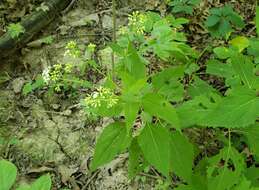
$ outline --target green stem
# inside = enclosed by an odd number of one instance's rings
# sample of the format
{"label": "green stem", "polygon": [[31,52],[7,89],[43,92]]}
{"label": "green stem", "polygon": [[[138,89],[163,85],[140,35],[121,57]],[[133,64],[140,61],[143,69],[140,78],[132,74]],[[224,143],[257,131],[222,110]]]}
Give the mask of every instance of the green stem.
{"label": "green stem", "polygon": [[[113,19],[113,43],[117,42],[116,41],[116,30],[117,26],[116,19],[116,4],[115,0],[112,0],[112,11],[113,17],[112,15]],[[115,56],[113,51],[112,53],[112,78],[114,81],[115,77]]]}

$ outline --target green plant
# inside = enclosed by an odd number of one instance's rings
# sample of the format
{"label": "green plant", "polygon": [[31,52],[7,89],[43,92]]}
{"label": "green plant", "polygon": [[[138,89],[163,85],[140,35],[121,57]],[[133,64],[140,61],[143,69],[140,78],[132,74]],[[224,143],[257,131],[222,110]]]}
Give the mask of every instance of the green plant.
{"label": "green plant", "polygon": [[[258,141],[259,125],[258,121],[259,113],[259,79],[255,72],[256,66],[251,56],[244,51],[250,47],[249,39],[242,37],[236,37],[229,42],[229,47],[217,47],[213,50],[215,58],[208,60],[206,74],[223,79],[227,90],[223,92],[201,79],[198,74],[190,70],[189,65],[196,63],[198,57],[196,52],[186,44],[186,37],[170,21],[169,17],[161,18],[158,14],[152,13],[134,13],[129,28],[124,28],[116,43],[111,44],[111,48],[118,57],[116,64],[113,81],[109,75],[100,87],[92,89],[92,94],[87,96],[83,101],[86,111],[100,116],[113,118],[115,121],[106,126],[97,141],[93,159],[91,163],[91,170],[95,170],[112,160],[117,155],[124,152],[129,152],[129,161],[128,165],[129,177],[133,178],[147,166],[155,168],[162,178],[166,180],[165,187],[171,186],[178,190],[239,190],[243,189],[258,190],[258,178],[253,174],[259,170],[253,163],[251,167],[247,167],[245,160],[246,156],[236,144],[241,143],[246,143],[253,157],[257,162],[259,157]],[[193,130],[205,131],[209,127],[212,132],[212,138],[206,140],[208,144],[219,140],[217,151],[207,155],[207,143],[202,148],[184,131]],[[143,28],[135,28],[136,21],[140,16]],[[161,61],[152,62],[146,57],[147,53]],[[172,174],[177,175],[179,180],[172,182]],[[190,82],[184,83],[186,75],[190,78]],[[135,126],[135,122],[137,118],[141,121]],[[154,71],[153,67],[160,68]],[[198,155],[204,155],[201,159]]]}
{"label": "green plant", "polygon": [[230,5],[225,5],[225,6],[218,8],[214,8],[210,9],[210,15],[207,19],[205,23],[205,27],[206,26],[213,37],[221,37],[228,38],[228,37],[233,31],[232,25],[233,26],[237,27],[235,28],[240,28],[242,29],[245,25],[245,24],[242,19],[242,17],[237,14]]}
{"label": "green plant", "polygon": [[[17,174],[17,169],[15,165],[8,161],[2,160],[0,160],[0,190],[7,190],[11,189],[15,182]],[[39,178],[34,182],[31,185],[25,184],[20,185],[16,190],[50,190],[51,188],[51,179],[49,175],[44,175]]]}
{"label": "green plant", "polygon": [[18,38],[20,35],[21,34],[25,32],[25,30],[23,26],[19,23],[14,24],[13,22],[12,24],[10,24],[7,28],[9,33],[12,38]]}
{"label": "green plant", "polygon": [[[23,90],[23,94],[26,95],[37,89],[39,89],[45,86],[48,87],[50,92],[57,92],[66,91],[72,89],[77,89],[81,87],[87,88],[92,86],[90,82],[86,80],[81,79],[80,76],[83,76],[87,68],[87,66],[96,70],[98,70],[98,67],[93,59],[93,55],[95,50],[95,44],[90,44],[87,46],[84,54],[82,53],[75,41],[70,41],[65,48],[66,50],[64,54],[64,59],[62,63],[58,63],[47,67],[43,70],[42,74],[37,76],[34,82],[30,82],[24,85]],[[51,43],[51,39],[46,39],[45,43]]]}
{"label": "green plant", "polygon": [[182,12],[183,13],[192,15],[194,7],[198,5],[199,5],[200,1],[201,0],[168,0],[168,5],[171,6],[172,6],[172,13],[178,13]]}

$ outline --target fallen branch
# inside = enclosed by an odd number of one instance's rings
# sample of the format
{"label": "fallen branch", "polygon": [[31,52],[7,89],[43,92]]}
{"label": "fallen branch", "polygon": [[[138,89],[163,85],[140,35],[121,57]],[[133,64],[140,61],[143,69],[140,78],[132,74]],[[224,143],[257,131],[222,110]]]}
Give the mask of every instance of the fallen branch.
{"label": "fallen branch", "polygon": [[7,32],[2,36],[0,38],[0,58],[3,58],[8,56],[14,52],[16,50],[21,48],[32,39],[35,34],[36,34],[56,18],[56,16],[70,4],[71,0],[48,0],[43,4],[44,6],[39,7],[36,11],[22,19],[21,24],[25,30],[25,32],[20,34],[18,38],[12,38],[9,32]]}

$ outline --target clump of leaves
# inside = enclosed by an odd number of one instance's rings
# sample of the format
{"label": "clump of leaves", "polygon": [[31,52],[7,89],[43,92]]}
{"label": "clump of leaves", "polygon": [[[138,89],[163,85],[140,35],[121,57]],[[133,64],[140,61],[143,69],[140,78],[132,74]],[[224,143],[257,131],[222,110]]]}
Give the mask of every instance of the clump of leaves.
{"label": "clump of leaves", "polygon": [[[16,180],[17,173],[17,169],[15,165],[8,161],[4,160],[0,160],[0,190],[10,190],[14,184]],[[37,179],[36,181],[29,185],[30,184],[22,184],[15,190],[50,190],[51,188],[51,179],[50,175],[44,175]]]}
{"label": "clump of leaves", "polygon": [[[230,47],[218,47],[214,49],[215,59],[208,60],[206,74],[212,75],[216,77],[223,78],[227,89],[224,93],[210,85],[189,69],[188,64],[195,64],[197,60],[195,53],[186,43],[186,39],[183,33],[179,32],[177,27],[170,23],[168,17],[163,18],[156,14],[150,13],[144,16],[142,32],[136,33],[129,28],[127,33],[123,33],[119,38],[117,43],[110,45],[114,52],[119,57],[119,61],[116,65],[114,78],[119,79],[114,81],[108,76],[102,86],[84,99],[85,109],[103,117],[121,118],[105,127],[97,142],[90,170],[95,170],[114,159],[117,155],[129,151],[129,157],[128,171],[131,179],[150,165],[170,182],[161,185],[168,189],[173,175],[177,175],[181,180],[174,189],[179,190],[187,189],[221,190],[258,189],[258,178],[250,177],[250,168],[247,168],[243,153],[236,148],[233,134],[238,134],[247,145],[254,158],[258,160],[259,150],[257,146],[259,129],[258,117],[259,111],[259,98],[258,94],[259,80],[255,73],[256,65],[250,54],[245,54],[250,45],[249,40],[244,37],[236,37],[229,42]],[[197,144],[192,142],[182,129],[193,128],[205,128],[209,127],[219,133],[214,136],[222,144],[217,153],[202,158],[198,164],[194,164],[195,155],[205,153],[203,148],[197,150]],[[160,70],[150,73],[149,67],[153,63],[145,56],[150,52],[164,64],[159,65]],[[183,84],[186,74],[190,76],[191,80],[187,85]],[[136,127],[135,123],[138,118],[142,121]],[[259,169],[253,166],[254,170],[258,173]],[[221,131],[223,127],[227,133]]]}
{"label": "clump of leaves", "polygon": [[207,19],[205,23],[205,27],[206,26],[213,37],[221,37],[228,38],[228,37],[233,31],[233,27],[231,26],[242,29],[245,25],[241,16],[236,13],[230,5],[225,5],[224,7],[216,8],[212,8],[210,11],[210,15]]}
{"label": "clump of leaves", "polygon": [[20,34],[24,33],[25,31],[24,27],[19,23],[14,24],[13,22],[12,24],[10,24],[7,28],[9,33],[12,38],[16,38],[20,36]]}
{"label": "clump of leaves", "polygon": [[194,7],[198,6],[200,2],[200,0],[168,0],[168,5],[172,7],[172,12],[175,13],[183,13],[191,15],[193,12]]}

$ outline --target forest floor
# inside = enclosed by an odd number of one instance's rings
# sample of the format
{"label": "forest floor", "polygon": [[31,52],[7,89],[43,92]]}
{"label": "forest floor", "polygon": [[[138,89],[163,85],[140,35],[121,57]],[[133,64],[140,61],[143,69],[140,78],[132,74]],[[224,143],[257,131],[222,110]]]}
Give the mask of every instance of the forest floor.
{"label": "forest floor", "polygon": [[[48,45],[40,44],[35,45],[29,44],[10,58],[1,61],[0,74],[0,157],[11,161],[19,168],[19,181],[31,181],[45,173],[51,173],[53,177],[53,189],[67,188],[76,190],[85,189],[110,190],[121,189],[153,189],[156,179],[141,175],[135,183],[129,182],[126,167],[127,154],[121,155],[109,164],[93,173],[89,172],[89,162],[92,157],[96,138],[102,129],[109,121],[108,119],[96,120],[87,117],[80,106],[80,100],[86,96],[87,91],[80,91],[77,96],[64,93],[48,96],[45,89],[30,94],[26,96],[22,95],[22,89],[24,84],[34,79],[48,65],[52,65],[62,60],[67,42],[73,40],[82,46],[91,43],[97,44],[99,51],[97,55],[101,60],[108,59],[106,53],[100,50],[111,40],[113,27],[112,18],[111,4],[104,0],[100,3],[78,0],[67,12],[62,14],[38,35],[33,39],[36,40],[48,36],[53,36],[54,42]],[[189,43],[198,50],[206,49],[203,44],[220,44],[225,42],[211,39],[201,24],[207,15],[211,5],[220,5],[220,1],[213,1],[196,9],[189,25],[185,28]],[[33,11],[42,2],[34,0],[4,1],[0,6],[0,37],[4,32],[6,26],[10,23],[19,21],[24,15]],[[142,2],[132,1],[121,1],[117,9],[118,15],[118,25],[126,25],[128,14],[135,10],[155,10],[163,13],[167,11],[165,5],[158,0]],[[252,22],[254,16],[254,1],[235,1],[233,4],[239,12],[247,21]],[[252,35],[255,31],[248,26],[241,31]],[[98,83],[99,77],[89,73],[88,78]],[[221,84],[210,77],[209,81],[217,86]],[[206,51],[200,58],[200,63],[206,55]]]}

